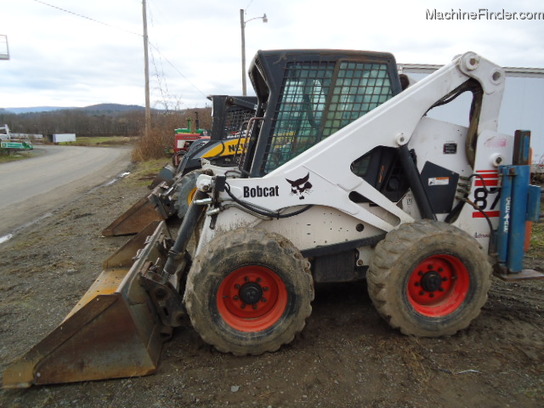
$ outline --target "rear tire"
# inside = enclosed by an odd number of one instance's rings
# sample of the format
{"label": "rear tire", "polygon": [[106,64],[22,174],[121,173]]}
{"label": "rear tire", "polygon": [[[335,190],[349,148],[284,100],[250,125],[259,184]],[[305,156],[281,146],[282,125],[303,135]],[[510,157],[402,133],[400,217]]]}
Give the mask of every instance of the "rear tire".
{"label": "rear tire", "polygon": [[282,236],[259,230],[240,229],[221,235],[210,242],[207,248],[198,255],[188,275],[184,299],[186,308],[192,324],[203,340],[223,352],[230,352],[236,355],[256,355],[277,350],[283,345],[291,342],[302,329],[311,312],[311,302],[314,297],[313,283],[308,263],[292,243]]}
{"label": "rear tire", "polygon": [[379,314],[394,328],[398,328],[404,334],[425,337],[433,337],[451,335],[467,327],[479,314],[487,299],[487,295],[491,282],[491,267],[486,255],[477,241],[463,231],[446,223],[428,220],[422,220],[417,222],[400,226],[397,230],[391,231],[376,247],[367,276],[369,294]]}

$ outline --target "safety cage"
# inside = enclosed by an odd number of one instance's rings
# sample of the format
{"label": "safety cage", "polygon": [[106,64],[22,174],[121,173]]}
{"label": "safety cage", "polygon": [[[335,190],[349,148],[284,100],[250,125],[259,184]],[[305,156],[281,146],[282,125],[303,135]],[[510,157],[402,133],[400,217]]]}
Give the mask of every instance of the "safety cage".
{"label": "safety cage", "polygon": [[[250,131],[250,140],[247,155],[242,161],[242,169],[252,177],[264,175],[275,169],[399,93],[401,88],[394,58],[391,54],[384,53],[328,50],[302,51],[293,50],[288,52],[268,51],[259,51],[251,66],[250,75],[257,93],[259,104],[257,111],[266,112],[262,121],[255,121]],[[263,78],[271,78],[267,83]]]}

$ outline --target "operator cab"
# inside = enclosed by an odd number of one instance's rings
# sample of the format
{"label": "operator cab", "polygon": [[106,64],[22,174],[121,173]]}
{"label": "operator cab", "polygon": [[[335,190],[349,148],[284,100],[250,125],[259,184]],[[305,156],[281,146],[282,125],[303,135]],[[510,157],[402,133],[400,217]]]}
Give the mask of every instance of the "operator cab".
{"label": "operator cab", "polygon": [[[256,116],[250,125],[250,141],[245,155],[240,162],[243,175],[250,177],[262,177],[401,92],[402,88],[394,56],[388,53],[344,50],[284,50],[280,51],[258,51],[250,67],[249,75],[259,100]],[[361,177],[378,180],[382,174],[394,172],[395,155],[377,150],[376,155],[364,157],[352,166],[354,173]]]}

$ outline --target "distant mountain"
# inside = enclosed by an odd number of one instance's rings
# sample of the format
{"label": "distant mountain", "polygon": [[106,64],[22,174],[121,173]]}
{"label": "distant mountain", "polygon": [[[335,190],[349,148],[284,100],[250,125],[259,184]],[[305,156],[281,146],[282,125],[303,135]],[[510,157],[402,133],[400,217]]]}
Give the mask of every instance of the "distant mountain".
{"label": "distant mountain", "polygon": [[36,107],[28,107],[18,108],[16,107],[12,108],[8,107],[3,109],[6,113],[12,113],[19,114],[23,113],[44,112],[49,112],[58,110],[71,109],[75,109],[72,107],[62,107],[42,106],[38,106]]}
{"label": "distant mountain", "polygon": [[0,109],[1,112],[8,113],[22,114],[23,113],[48,112],[56,111],[61,110],[81,110],[91,112],[123,112],[135,110],[144,110],[145,108],[141,106],[135,105],[129,105],[106,103],[102,103],[104,104],[100,104],[83,107],[63,107],[41,106],[36,107],[14,108],[6,108]]}
{"label": "distant mountain", "polygon": [[108,111],[121,112],[137,110],[144,110],[145,108],[141,106],[136,105],[132,105],[112,104],[105,103],[101,104],[93,105],[85,107],[79,109],[87,111]]}

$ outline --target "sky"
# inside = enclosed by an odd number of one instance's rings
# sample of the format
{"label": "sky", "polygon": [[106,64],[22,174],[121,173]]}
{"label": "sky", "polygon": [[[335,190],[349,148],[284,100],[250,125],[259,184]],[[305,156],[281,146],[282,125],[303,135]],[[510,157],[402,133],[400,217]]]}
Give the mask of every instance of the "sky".
{"label": "sky", "polygon": [[[247,66],[258,49],[311,48],[355,49],[392,52],[399,63],[447,64],[455,55],[472,50],[502,66],[544,67],[544,7],[541,1],[464,0],[450,1],[415,0],[399,2],[390,1],[338,0],[332,1],[296,0],[147,0],[151,105],[156,108],[180,109],[209,106],[206,95],[217,94],[241,95],[242,84],[240,8],[245,10],[245,22]],[[142,0],[94,0],[90,2],[70,0],[0,0],[0,33],[7,36],[10,60],[0,60],[0,107],[60,106],[79,107],[105,103],[145,105],[142,12]],[[267,24],[260,18],[265,12],[268,19]],[[249,94],[253,93],[248,79]]]}

